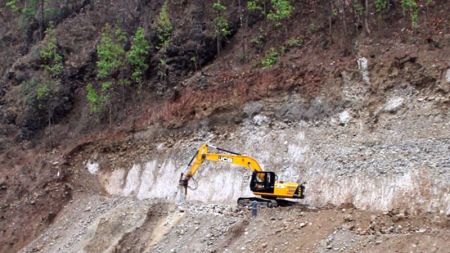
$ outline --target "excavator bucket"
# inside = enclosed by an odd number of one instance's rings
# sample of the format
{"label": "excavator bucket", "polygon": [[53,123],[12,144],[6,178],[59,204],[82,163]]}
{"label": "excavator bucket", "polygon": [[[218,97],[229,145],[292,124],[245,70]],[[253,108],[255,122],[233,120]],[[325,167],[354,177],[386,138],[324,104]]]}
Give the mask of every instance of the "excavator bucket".
{"label": "excavator bucket", "polygon": [[183,205],[185,202],[187,193],[188,181],[189,180],[183,179],[183,173],[181,173],[181,176],[179,182],[177,194],[177,201],[179,205]]}
{"label": "excavator bucket", "polygon": [[184,194],[187,195],[188,180],[187,179],[183,179],[184,174],[182,172],[180,178],[179,183],[179,187],[183,189],[184,189]]}

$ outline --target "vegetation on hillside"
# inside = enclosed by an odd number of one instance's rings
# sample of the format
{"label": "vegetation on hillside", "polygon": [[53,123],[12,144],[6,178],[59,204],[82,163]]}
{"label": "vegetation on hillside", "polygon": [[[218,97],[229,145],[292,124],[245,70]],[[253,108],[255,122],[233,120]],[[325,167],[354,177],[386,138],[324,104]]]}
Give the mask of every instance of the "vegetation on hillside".
{"label": "vegetation on hillside", "polygon": [[142,83],[142,77],[144,73],[149,67],[146,61],[147,56],[150,49],[150,45],[148,41],[144,38],[144,28],[140,27],[136,30],[136,32],[133,37],[132,44],[130,49],[127,54],[127,58],[128,64],[130,64],[133,70],[131,77],[132,80],[138,83]]}
{"label": "vegetation on hillside", "polygon": [[[215,0],[201,8],[207,8],[195,28],[199,30],[199,44],[183,52],[184,40],[179,38],[181,32],[176,32],[181,3],[164,0],[159,2],[159,7],[147,21],[142,20],[126,24],[119,20],[106,19],[99,23],[97,31],[103,26],[95,49],[95,68],[87,68],[89,77],[83,80],[87,103],[93,115],[102,115],[109,111],[120,110],[130,98],[138,97],[143,99],[143,87],[152,87],[151,91],[169,89],[185,75],[197,70],[201,71],[203,66],[222,53],[228,42],[240,41],[242,50],[236,57],[243,63],[248,63],[257,68],[267,69],[276,66],[284,56],[305,45],[315,36],[323,36],[323,48],[326,49],[335,44],[347,54],[351,53],[350,42],[344,40],[361,33],[371,37],[372,29],[381,30],[392,15],[404,16],[403,24],[408,31],[422,29],[427,22],[428,7],[434,5],[432,0],[372,0],[328,1],[324,3],[313,1],[300,2],[291,0],[253,0],[232,2]],[[28,44],[21,48],[25,53],[29,52],[34,44],[39,43],[39,63],[33,71],[34,75],[18,81],[31,89],[24,101],[33,101],[29,107],[41,104],[35,108],[54,109],[51,100],[58,95],[70,71],[65,70],[65,54],[74,54],[63,45],[59,45],[55,30],[61,20],[53,19],[56,6],[65,7],[71,4],[45,0],[6,0],[2,6],[27,34]],[[208,39],[216,44],[216,48],[206,53],[201,51],[203,45]],[[299,24],[305,28],[302,34],[289,34],[289,31]],[[312,13],[318,17],[311,19],[302,19]],[[177,68],[182,69],[183,73],[173,73]],[[233,38],[234,34],[239,34],[240,38]],[[96,9],[93,4],[89,11]],[[153,90],[152,85],[160,87]]]}
{"label": "vegetation on hillside", "polygon": [[156,20],[156,30],[159,41],[158,47],[161,48],[166,48],[170,43],[171,38],[173,30],[174,29],[171,21],[170,18],[169,10],[168,5],[168,1],[166,0],[163,5]]}
{"label": "vegetation on hillside", "polygon": [[222,45],[223,40],[227,38],[231,33],[228,20],[226,19],[225,14],[225,13],[227,9],[225,5],[219,0],[215,1],[212,6],[216,13],[216,16],[213,22],[214,24],[214,32],[216,37],[217,43],[217,51],[219,55]]}
{"label": "vegetation on hillside", "polygon": [[[96,83],[89,83],[86,87],[86,97],[92,113],[102,113],[107,109],[109,113],[110,122],[113,104],[111,99],[122,90],[122,95],[126,85],[127,87],[132,81],[138,85],[137,93],[139,94],[142,84],[142,79],[149,66],[146,62],[150,48],[150,44],[144,36],[145,32],[143,27],[138,27],[130,42],[128,36],[119,28],[113,28],[108,23],[102,31],[100,40],[96,48],[97,57],[96,66]],[[126,43],[131,43],[130,49],[126,52],[125,47]]]}

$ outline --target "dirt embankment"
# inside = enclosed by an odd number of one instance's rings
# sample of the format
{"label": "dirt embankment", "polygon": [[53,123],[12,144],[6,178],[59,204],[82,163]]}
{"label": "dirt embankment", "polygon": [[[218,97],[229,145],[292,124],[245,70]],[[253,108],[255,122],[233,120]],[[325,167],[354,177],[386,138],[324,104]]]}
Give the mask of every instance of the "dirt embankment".
{"label": "dirt embankment", "polygon": [[246,252],[250,251],[267,252],[279,251],[290,252],[386,252],[445,252],[450,245],[448,241],[450,222],[443,216],[430,214],[419,217],[412,217],[406,212],[390,212],[383,214],[360,211],[351,207],[312,209],[302,205],[272,209],[260,209],[256,218],[252,218],[248,210],[240,210],[232,206],[222,205],[210,205],[190,203],[182,213],[172,204],[155,201],[140,201],[129,198],[106,198],[95,196],[87,196],[68,205],[47,231],[20,252],[179,252]]}

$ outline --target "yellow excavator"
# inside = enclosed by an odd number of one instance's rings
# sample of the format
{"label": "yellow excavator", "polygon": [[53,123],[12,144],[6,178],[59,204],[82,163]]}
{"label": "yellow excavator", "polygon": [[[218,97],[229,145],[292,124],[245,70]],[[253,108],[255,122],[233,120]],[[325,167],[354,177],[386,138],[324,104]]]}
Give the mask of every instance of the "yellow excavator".
{"label": "yellow excavator", "polygon": [[[274,172],[268,171],[264,171],[259,164],[254,158],[221,148],[216,147],[211,145],[203,144],[197,151],[190,161],[185,170],[185,173],[181,173],[179,184],[184,190],[184,195],[187,195],[188,182],[193,177],[205,160],[212,161],[218,161],[240,166],[253,172],[250,183],[250,188],[254,195],[261,196],[259,197],[238,198],[238,206],[249,206],[253,201],[257,201],[259,205],[265,205],[268,207],[275,207],[282,203],[288,202],[283,198],[294,199],[304,199],[304,184],[292,182],[277,182],[278,178]],[[217,150],[219,152],[211,152],[210,148]]]}

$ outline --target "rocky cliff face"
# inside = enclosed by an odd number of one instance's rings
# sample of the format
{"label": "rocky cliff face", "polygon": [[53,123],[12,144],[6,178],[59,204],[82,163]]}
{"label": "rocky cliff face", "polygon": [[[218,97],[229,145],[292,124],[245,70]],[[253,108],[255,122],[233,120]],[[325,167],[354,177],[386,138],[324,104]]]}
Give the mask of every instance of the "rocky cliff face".
{"label": "rocky cliff face", "polygon": [[[280,115],[287,104],[297,99],[289,96],[272,101],[263,101],[246,104],[242,110],[244,117],[241,123],[231,128],[210,129],[207,124],[196,133],[177,141],[151,143],[143,156],[138,155],[131,166],[121,167],[113,164],[107,165],[109,158],[99,154],[87,163],[87,168],[98,167],[95,173],[102,186],[111,195],[136,196],[140,199],[151,198],[162,198],[175,200],[177,182],[190,157],[202,143],[207,142],[253,156],[261,162],[267,170],[274,170],[284,181],[307,181],[307,196],[304,202],[314,206],[353,204],[357,208],[376,211],[406,210],[411,213],[438,212],[449,214],[448,184],[449,180],[449,130],[449,117],[435,110],[438,116],[433,116],[433,103],[443,97],[439,96],[433,98],[421,95],[406,95],[403,90],[386,95],[386,103],[377,108],[378,123],[372,129],[368,112],[355,110],[351,107],[314,122],[304,121],[293,121],[287,116],[282,116],[286,121],[279,121],[275,115]],[[235,202],[239,196],[251,196],[248,185],[250,172],[224,164],[207,162],[195,178],[198,184],[197,189],[189,191],[188,199],[206,202]],[[287,108],[292,114],[296,114],[294,105]]]}

